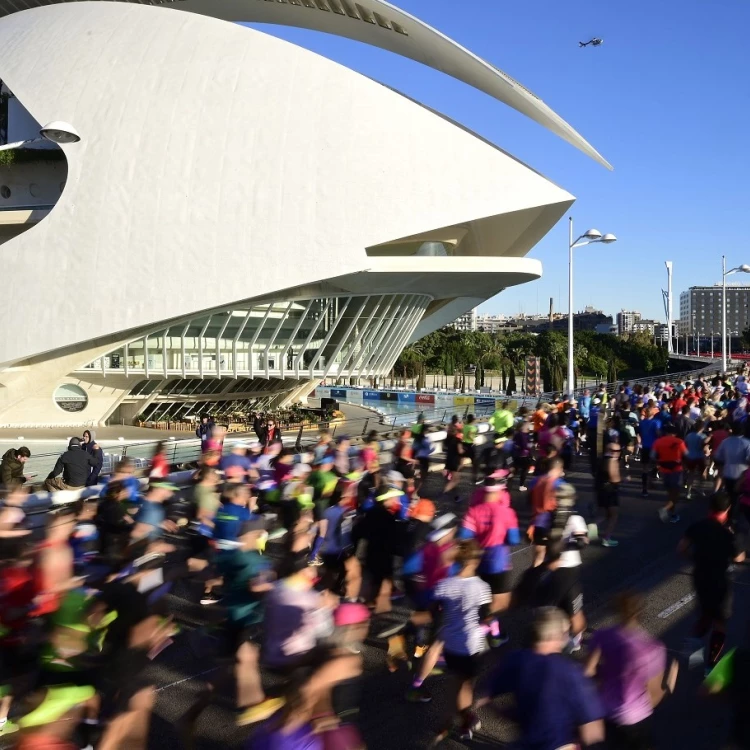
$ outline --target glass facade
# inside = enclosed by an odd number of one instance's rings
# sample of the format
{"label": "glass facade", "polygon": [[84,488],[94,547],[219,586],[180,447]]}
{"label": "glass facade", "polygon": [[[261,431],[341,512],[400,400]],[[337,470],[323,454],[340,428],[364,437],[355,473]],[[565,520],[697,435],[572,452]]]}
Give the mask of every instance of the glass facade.
{"label": "glass facade", "polygon": [[[178,378],[184,382],[185,396],[218,392],[224,386],[213,381],[203,384],[202,378],[233,379],[309,379],[333,377],[371,377],[388,373],[423,315],[431,297],[419,294],[383,294],[328,297],[267,303],[207,314],[181,321],[133,340],[86,365],[83,369],[140,377]],[[239,382],[231,387],[242,390]]]}

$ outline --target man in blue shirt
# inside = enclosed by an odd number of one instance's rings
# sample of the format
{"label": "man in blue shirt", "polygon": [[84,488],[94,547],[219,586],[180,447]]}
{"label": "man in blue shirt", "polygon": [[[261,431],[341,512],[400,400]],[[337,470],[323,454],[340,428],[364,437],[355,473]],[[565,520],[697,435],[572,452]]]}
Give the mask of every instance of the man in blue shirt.
{"label": "man in blue shirt", "polygon": [[240,478],[244,481],[253,464],[247,454],[249,445],[242,442],[233,444],[232,452],[226,455],[222,456],[219,462],[219,469],[224,472],[226,477],[236,477]]}
{"label": "man in blue shirt", "polygon": [[164,531],[173,532],[177,530],[176,523],[166,518],[165,504],[172,496],[177,488],[172,484],[165,482],[152,482],[141,504],[135,519],[135,524],[131,537],[134,541],[146,537],[153,541],[161,537]]}
{"label": "man in blue shirt", "polygon": [[479,701],[478,706],[485,704],[495,697],[509,693],[514,695],[522,738],[518,746],[524,750],[557,750],[580,743],[587,747],[604,742],[604,712],[594,686],[584,675],[580,666],[562,655],[562,650],[568,642],[569,622],[563,611],[555,607],[542,607],[536,611],[533,627],[534,643],[532,649],[524,649],[510,654],[490,676],[486,686],[488,697]]}
{"label": "man in blue shirt", "polygon": [[638,429],[641,440],[641,450],[640,457],[642,469],[642,496],[648,497],[648,489],[649,477],[656,472],[650,468],[651,460],[651,453],[653,446],[660,434],[661,428],[661,422],[656,415],[642,420],[639,424]]}
{"label": "man in blue shirt", "polygon": [[229,485],[222,496],[222,503],[218,509],[214,518],[214,526],[213,535],[218,550],[234,549],[238,544],[238,537],[240,529],[244,523],[258,518],[250,509],[251,497],[249,487],[244,484]]}

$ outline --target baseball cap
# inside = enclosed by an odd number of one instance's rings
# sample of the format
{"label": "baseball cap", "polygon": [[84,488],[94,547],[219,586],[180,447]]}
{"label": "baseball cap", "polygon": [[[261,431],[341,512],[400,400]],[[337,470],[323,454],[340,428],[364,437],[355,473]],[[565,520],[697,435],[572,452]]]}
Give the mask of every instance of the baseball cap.
{"label": "baseball cap", "polygon": [[434,518],[436,510],[434,503],[430,499],[420,498],[410,509],[409,513],[412,518],[420,516]]}
{"label": "baseball cap", "polygon": [[492,479],[496,480],[498,483],[502,483],[506,482],[510,472],[506,469],[497,469],[490,475]]}
{"label": "baseball cap", "polygon": [[155,488],[160,489],[169,490],[176,493],[179,489],[176,485],[168,481],[158,481],[156,482],[151,482],[149,485],[149,489]]}
{"label": "baseball cap", "polygon": [[456,528],[458,520],[454,513],[446,513],[433,520],[432,525],[433,531],[429,534],[428,539],[433,542],[439,541],[448,535],[452,530]]}
{"label": "baseball cap", "polygon": [[313,466],[319,466],[332,463],[334,462],[334,458],[329,454],[325,454],[314,460]]}
{"label": "baseball cap", "polygon": [[310,474],[311,468],[308,464],[302,463],[293,465],[291,472],[291,476],[294,478],[298,478],[305,477]]}
{"label": "baseball cap", "polygon": [[386,479],[389,483],[401,483],[405,481],[404,476],[400,472],[393,470],[387,472]]}
{"label": "baseball cap", "polygon": [[334,612],[334,626],[339,627],[361,624],[369,621],[370,617],[370,613],[368,609],[364,604],[352,602],[346,602],[339,605]]}
{"label": "baseball cap", "polygon": [[599,398],[594,398],[592,403],[595,405],[597,405],[601,403],[601,399]]}

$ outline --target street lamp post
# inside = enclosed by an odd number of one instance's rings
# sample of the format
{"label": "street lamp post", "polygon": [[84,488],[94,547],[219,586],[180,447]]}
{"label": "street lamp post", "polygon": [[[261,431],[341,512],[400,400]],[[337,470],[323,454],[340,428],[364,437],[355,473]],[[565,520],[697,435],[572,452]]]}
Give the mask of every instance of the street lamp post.
{"label": "street lamp post", "polygon": [[567,393],[572,396],[575,382],[574,375],[574,328],[573,305],[573,249],[598,242],[610,244],[617,240],[614,234],[603,234],[595,229],[590,229],[574,241],[573,218],[569,216],[569,280],[568,331],[568,358],[567,381]]}
{"label": "street lamp post", "polygon": [[726,269],[726,259],[724,255],[722,257],[722,373],[726,373],[728,365],[727,356],[727,329],[726,308],[727,304],[726,295],[726,277],[737,272],[750,273],[750,265],[743,264],[728,271]]}

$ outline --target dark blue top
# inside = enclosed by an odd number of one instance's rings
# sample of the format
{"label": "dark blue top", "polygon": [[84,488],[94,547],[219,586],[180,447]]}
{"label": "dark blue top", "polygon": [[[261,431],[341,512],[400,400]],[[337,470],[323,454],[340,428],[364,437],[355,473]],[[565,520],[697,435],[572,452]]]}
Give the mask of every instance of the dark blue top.
{"label": "dark blue top", "polygon": [[603,718],[604,712],[593,684],[586,678],[578,665],[560,654],[541,655],[529,650],[521,650],[511,654],[489,678],[489,687],[492,697],[512,692],[515,698],[522,739],[520,745],[525,750],[554,750],[577,741],[579,727]]}
{"label": "dark blue top", "polygon": [[641,421],[639,425],[639,430],[641,437],[642,447],[650,450],[658,437],[658,433],[661,427],[661,422],[654,417]]}
{"label": "dark blue top", "polygon": [[151,538],[160,536],[162,532],[161,525],[164,521],[166,517],[166,512],[163,504],[154,502],[144,499],[136,516],[136,522],[146,524],[152,526],[153,530],[149,534]]}
{"label": "dark blue top", "polygon": [[243,523],[252,519],[254,516],[246,506],[229,503],[224,503],[219,508],[214,519],[214,539],[219,540],[235,542],[238,538],[240,529]]}
{"label": "dark blue top", "polygon": [[252,468],[253,464],[248,457],[235,454],[227,454],[229,455],[222,456],[219,463],[219,469],[226,472],[229,468],[239,467],[246,472]]}

